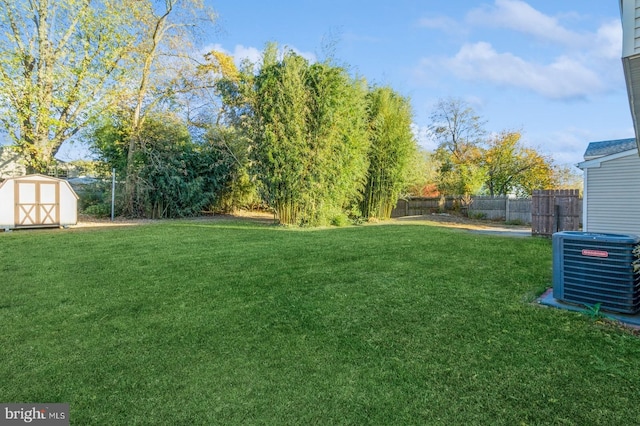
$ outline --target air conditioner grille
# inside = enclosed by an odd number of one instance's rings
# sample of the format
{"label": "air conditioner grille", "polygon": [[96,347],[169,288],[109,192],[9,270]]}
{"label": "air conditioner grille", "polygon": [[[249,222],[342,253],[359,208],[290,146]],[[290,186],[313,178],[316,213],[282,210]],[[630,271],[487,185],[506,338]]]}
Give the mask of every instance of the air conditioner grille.
{"label": "air conditioner grille", "polygon": [[635,259],[632,251],[640,241],[637,236],[610,234],[599,234],[575,232],[560,232],[553,235],[554,270],[554,298],[568,302],[591,305],[599,303],[602,309],[625,313],[637,313],[640,309],[640,274],[634,272],[632,263]]}

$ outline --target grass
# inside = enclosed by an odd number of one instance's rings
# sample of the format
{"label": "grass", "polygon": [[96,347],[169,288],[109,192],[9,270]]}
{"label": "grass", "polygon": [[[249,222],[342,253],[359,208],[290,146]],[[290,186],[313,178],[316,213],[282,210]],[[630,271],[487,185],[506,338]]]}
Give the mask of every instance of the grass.
{"label": "grass", "polygon": [[497,237],[423,225],[385,225],[316,230],[297,230],[230,222],[178,222],[117,229],[14,232],[0,235],[0,325],[0,402],[69,402],[72,424],[376,424],[506,424],[628,425],[640,423],[640,340],[628,332],[596,322],[581,314],[536,306],[531,302],[551,281],[551,243],[545,239]]}

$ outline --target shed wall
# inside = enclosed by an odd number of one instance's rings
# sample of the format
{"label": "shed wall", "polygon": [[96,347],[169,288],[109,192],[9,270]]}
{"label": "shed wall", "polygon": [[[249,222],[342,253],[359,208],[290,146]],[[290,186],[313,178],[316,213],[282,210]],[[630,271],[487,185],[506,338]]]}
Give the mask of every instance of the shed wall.
{"label": "shed wall", "polygon": [[63,226],[73,225],[77,224],[77,196],[70,186],[67,182],[60,182],[60,225]]}
{"label": "shed wall", "polygon": [[624,157],[602,162],[600,167],[593,167],[585,170],[585,222],[584,227],[586,232],[596,232],[640,235],[640,184],[640,157],[636,154]]}
{"label": "shed wall", "polygon": [[15,222],[14,203],[14,186],[12,182],[0,186],[0,228],[6,228],[13,227]]}
{"label": "shed wall", "polygon": [[30,175],[17,178],[9,178],[0,184],[0,229],[10,229],[16,227],[16,200],[15,187],[17,181],[22,181],[54,183],[59,187],[59,202],[58,206],[59,216],[59,221],[58,225],[62,226],[77,225],[77,203],[78,197],[71,187],[68,182],[58,179],[40,175]]}

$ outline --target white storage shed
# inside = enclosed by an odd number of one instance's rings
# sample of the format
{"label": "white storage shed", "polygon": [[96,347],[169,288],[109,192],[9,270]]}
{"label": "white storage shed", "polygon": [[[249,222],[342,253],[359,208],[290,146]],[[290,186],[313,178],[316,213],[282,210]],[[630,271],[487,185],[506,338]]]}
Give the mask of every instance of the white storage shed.
{"label": "white storage shed", "polygon": [[8,230],[19,228],[55,227],[64,227],[77,224],[77,204],[78,196],[68,183],[61,179],[36,174],[10,178],[0,183],[0,229]]}
{"label": "white storage shed", "polygon": [[596,142],[590,143],[584,155],[584,161],[576,165],[584,171],[583,229],[586,232],[640,235],[640,188],[638,184],[640,180],[640,160],[635,138]]}

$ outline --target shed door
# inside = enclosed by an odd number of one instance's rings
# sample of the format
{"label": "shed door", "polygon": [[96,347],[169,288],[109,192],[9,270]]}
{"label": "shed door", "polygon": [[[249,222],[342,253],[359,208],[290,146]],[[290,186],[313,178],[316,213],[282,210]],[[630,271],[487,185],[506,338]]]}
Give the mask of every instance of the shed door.
{"label": "shed door", "polygon": [[15,223],[16,227],[49,226],[57,226],[60,222],[60,207],[59,184],[56,182],[20,180],[15,182]]}

